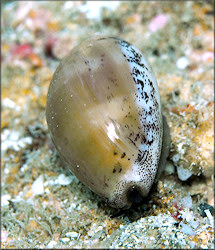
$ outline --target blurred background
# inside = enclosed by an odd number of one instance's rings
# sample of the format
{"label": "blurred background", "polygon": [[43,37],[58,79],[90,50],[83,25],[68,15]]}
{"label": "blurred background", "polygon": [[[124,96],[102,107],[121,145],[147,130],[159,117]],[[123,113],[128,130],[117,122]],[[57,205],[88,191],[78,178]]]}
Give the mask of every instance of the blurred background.
{"label": "blurred background", "polygon": [[[214,166],[213,156],[214,148],[214,1],[148,1],[24,1],[1,1],[1,88],[2,92],[1,135],[2,142],[1,147],[1,179],[2,185],[1,240],[2,248],[63,247],[89,247],[174,248],[212,248],[214,242],[212,221],[214,198],[213,184]],[[96,33],[120,37],[140,49],[151,65],[156,76],[161,96],[163,110],[171,131],[171,150],[168,164],[155,192],[150,198],[151,202],[140,207],[138,211],[131,210],[128,214],[112,219],[109,216],[115,212],[84,186],[74,177],[63,171],[61,162],[49,138],[45,116],[46,95],[51,78],[60,60],[73,48],[81,42]],[[180,236],[178,239],[175,235],[177,231]],[[166,227],[161,226],[166,223]]]}

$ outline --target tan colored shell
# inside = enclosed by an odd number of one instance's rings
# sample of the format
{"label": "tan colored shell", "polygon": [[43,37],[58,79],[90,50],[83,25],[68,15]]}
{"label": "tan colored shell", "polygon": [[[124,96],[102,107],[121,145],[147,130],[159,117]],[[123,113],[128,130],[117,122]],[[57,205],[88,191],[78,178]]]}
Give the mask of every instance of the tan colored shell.
{"label": "tan colored shell", "polygon": [[69,55],[63,59],[54,74],[48,92],[46,112],[47,121],[51,137],[60,155],[78,179],[108,202],[111,206],[119,208],[127,208],[140,197],[134,197],[137,193],[146,196],[152,186],[158,167],[161,152],[163,128],[159,92],[155,78],[148,63],[138,49],[123,40],[113,37],[94,36],[73,49]]}

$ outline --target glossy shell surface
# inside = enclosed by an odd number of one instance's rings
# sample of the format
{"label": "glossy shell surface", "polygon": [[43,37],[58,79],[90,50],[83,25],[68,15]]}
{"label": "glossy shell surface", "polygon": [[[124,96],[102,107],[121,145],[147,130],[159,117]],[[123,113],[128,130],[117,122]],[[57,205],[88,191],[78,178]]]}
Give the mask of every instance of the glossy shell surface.
{"label": "glossy shell surface", "polygon": [[158,168],[161,151],[163,130],[160,99],[159,93],[155,77],[148,63],[140,51],[132,45],[121,39],[113,37],[94,36],[86,40],[72,50],[61,62],[55,72],[48,91],[46,114],[48,127],[53,141],[60,155],[79,180],[104,199],[112,206],[118,208],[129,208],[133,200],[129,198],[129,192],[135,189],[143,196],[147,196],[152,185]]}

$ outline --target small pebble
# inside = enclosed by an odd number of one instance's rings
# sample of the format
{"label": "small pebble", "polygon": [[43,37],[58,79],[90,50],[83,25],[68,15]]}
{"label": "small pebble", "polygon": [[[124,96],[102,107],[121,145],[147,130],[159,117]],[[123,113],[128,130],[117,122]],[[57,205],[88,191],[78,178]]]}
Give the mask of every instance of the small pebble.
{"label": "small pebble", "polygon": [[175,167],[171,162],[167,161],[166,165],[164,170],[167,175],[170,175],[175,173]]}
{"label": "small pebble", "polygon": [[5,107],[12,109],[14,109],[16,107],[16,103],[10,99],[8,98],[4,98],[2,101],[2,106]]}
{"label": "small pebble", "polygon": [[28,168],[28,165],[26,163],[24,164],[23,165],[20,169],[21,172],[25,172]]}
{"label": "small pebble", "polygon": [[70,239],[66,237],[62,238],[60,240],[62,243],[66,243],[70,241]]}
{"label": "small pebble", "polygon": [[32,191],[34,195],[40,195],[44,193],[43,178],[43,176],[41,175],[33,182],[32,187]]}
{"label": "small pebble", "polygon": [[209,221],[209,222],[214,229],[214,218],[211,214],[209,210],[210,209],[207,209],[203,211],[206,213],[206,214]]}
{"label": "small pebble", "polygon": [[181,231],[186,234],[192,236],[196,235],[195,231],[193,231],[193,230],[189,225],[185,224],[182,222],[179,224],[182,226]]}
{"label": "small pebble", "polygon": [[212,51],[208,51],[206,52],[202,55],[202,59],[203,61],[214,60],[214,53]]}
{"label": "small pebble", "polygon": [[87,18],[90,19],[99,19],[101,16],[102,7],[103,8],[109,9],[113,10],[117,8],[119,4],[119,1],[95,1],[97,2],[91,1],[87,1],[86,3],[82,4],[79,8],[80,12],[81,12],[85,13]]}
{"label": "small pebble", "polygon": [[25,144],[30,144],[32,143],[32,139],[33,138],[29,137],[20,138],[20,132],[18,131],[11,131],[7,129],[5,129],[2,134],[2,142],[1,146],[2,152],[7,151],[7,149],[11,148],[16,151],[20,151],[20,148],[23,148],[27,145]]}
{"label": "small pebble", "polygon": [[155,32],[161,29],[166,25],[168,20],[167,21],[167,16],[163,14],[158,14],[160,15],[155,16],[149,24],[149,26],[148,27],[150,31]]}
{"label": "small pebble", "polygon": [[189,223],[191,226],[192,227],[195,229],[199,226],[199,223],[198,222],[193,219],[195,218],[192,218],[189,222]]}
{"label": "small pebble", "polygon": [[187,196],[183,198],[182,199],[182,203],[183,207],[186,207],[191,209],[192,207],[192,199],[190,195]]}
{"label": "small pebble", "polygon": [[184,69],[189,65],[189,61],[186,57],[182,57],[178,59],[176,63],[176,64],[179,70],[180,69]]}
{"label": "small pebble", "polygon": [[92,237],[96,234],[95,233],[93,230],[89,230],[91,231],[88,231],[87,235],[88,233],[88,236]]}
{"label": "small pebble", "polygon": [[8,199],[9,201],[11,198],[11,196],[9,195],[3,195],[1,198],[1,206],[4,206],[9,205]]}
{"label": "small pebble", "polygon": [[177,166],[177,170],[178,178],[183,181],[185,181],[189,179],[192,175],[192,172],[187,169],[183,168],[182,166],[178,167],[180,166]]}
{"label": "small pebble", "polygon": [[66,237],[75,238],[77,238],[79,234],[76,232],[69,232],[65,234]]}
{"label": "small pebble", "polygon": [[160,228],[162,225],[157,218],[153,223],[154,228]]}
{"label": "small pebble", "polygon": [[60,174],[57,179],[56,178],[55,184],[65,185],[69,185],[72,181],[74,178],[73,176],[67,176],[63,174]]}
{"label": "small pebble", "polygon": [[6,242],[7,238],[8,235],[6,231],[1,231],[1,242]]}
{"label": "small pebble", "polygon": [[53,240],[49,242],[47,246],[47,248],[53,248],[57,243],[57,242]]}

